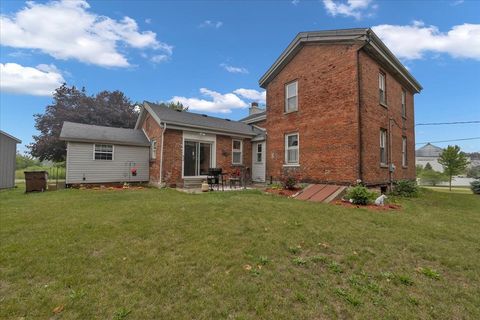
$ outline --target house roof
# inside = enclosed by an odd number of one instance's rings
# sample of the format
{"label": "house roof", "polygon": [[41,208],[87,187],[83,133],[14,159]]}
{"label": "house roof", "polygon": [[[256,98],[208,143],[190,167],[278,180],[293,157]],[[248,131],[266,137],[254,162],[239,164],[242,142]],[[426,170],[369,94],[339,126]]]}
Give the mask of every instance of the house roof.
{"label": "house roof", "polygon": [[144,108],[154,115],[159,123],[166,123],[171,125],[196,129],[204,129],[224,132],[228,134],[235,134],[251,136],[255,136],[261,132],[260,130],[251,125],[246,124],[242,122],[209,116],[192,112],[185,112],[177,111],[167,107],[157,104],[145,101],[144,104]]}
{"label": "house roof", "polygon": [[1,134],[13,140],[17,143],[21,143],[21,140],[1,130],[0,129],[0,134]]}
{"label": "house roof", "polygon": [[144,133],[140,130],[121,128],[91,125],[69,122],[64,122],[60,135],[60,140],[68,141],[87,142],[97,142],[137,146],[149,146],[150,144]]}
{"label": "house roof", "polygon": [[262,111],[264,112],[260,112],[249,115],[248,116],[243,118],[238,121],[241,121],[247,123],[251,123],[262,120],[266,117],[266,111]]}
{"label": "house roof", "polygon": [[444,150],[440,147],[427,143],[426,145],[422,147],[415,151],[416,158],[417,157],[438,157],[443,151]]}
{"label": "house roof", "polygon": [[323,44],[328,43],[364,43],[364,50],[368,52],[372,55],[380,62],[389,67],[389,71],[393,74],[403,78],[417,93],[421,91],[423,87],[419,83],[379,38],[370,28],[357,28],[355,29],[346,29],[322,31],[300,32],[293,40],[274,63],[260,79],[259,83],[262,88],[266,88],[269,82],[273,80],[276,76],[300,50],[306,44],[319,43]]}

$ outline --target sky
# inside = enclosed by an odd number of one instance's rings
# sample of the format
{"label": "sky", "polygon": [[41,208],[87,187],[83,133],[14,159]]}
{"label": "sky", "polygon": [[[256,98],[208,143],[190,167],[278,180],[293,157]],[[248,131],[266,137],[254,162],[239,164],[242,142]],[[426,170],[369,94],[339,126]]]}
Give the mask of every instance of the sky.
{"label": "sky", "polygon": [[[179,101],[189,106],[191,111],[237,120],[247,115],[249,105],[253,100],[265,104],[265,91],[258,86],[258,80],[274,62],[298,32],[362,27],[371,27],[425,88],[415,98],[415,123],[467,121],[480,120],[480,1],[454,0],[448,1],[304,0],[274,1],[81,1],[3,1],[0,6],[0,129],[23,140],[18,150],[24,152],[36,133],[33,114],[42,113],[52,101],[52,92],[63,83],[84,87],[90,95],[103,90],[121,90],[133,101]],[[480,137],[480,124],[416,127],[416,143]],[[458,144],[466,152],[480,151],[480,139],[434,144],[444,147],[449,144]]]}

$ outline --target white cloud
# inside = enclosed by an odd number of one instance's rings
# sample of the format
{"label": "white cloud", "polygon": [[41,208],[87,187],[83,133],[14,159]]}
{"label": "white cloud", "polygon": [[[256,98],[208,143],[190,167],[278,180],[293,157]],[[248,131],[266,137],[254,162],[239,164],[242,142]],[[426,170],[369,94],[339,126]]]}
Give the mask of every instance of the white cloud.
{"label": "white cloud", "polygon": [[467,58],[480,60],[480,24],[465,24],[453,26],[448,32],[440,32],[436,26],[426,26],[423,22],[415,21],[410,25],[379,25],[372,28],[374,31],[399,58],[408,59],[419,59],[423,57],[426,52],[441,53],[446,53],[456,58]]}
{"label": "white cloud", "polygon": [[170,59],[170,55],[165,54],[161,54],[159,55],[155,55],[150,58],[151,61],[155,63],[159,63],[167,61]]}
{"label": "white cloud", "polygon": [[247,108],[248,104],[233,93],[229,93],[223,94],[205,88],[201,88],[200,93],[205,96],[210,98],[209,100],[196,98],[189,98],[178,96],[173,97],[170,101],[175,102],[179,102],[186,106],[188,106],[190,110],[195,111],[200,111],[216,113],[230,113],[234,109],[238,109]]}
{"label": "white cloud", "polygon": [[35,67],[27,67],[14,63],[7,63],[5,64],[0,64],[0,87],[1,91],[11,93],[44,96],[51,96],[55,89],[65,82],[63,77],[57,68],[53,65],[48,65],[42,64]]}
{"label": "white cloud", "polygon": [[299,0],[292,0],[291,3],[292,4],[296,6],[296,4],[297,6],[300,1],[301,0]]}
{"label": "white cloud", "polygon": [[328,13],[334,17],[338,15],[348,17],[353,17],[358,20],[366,16],[370,16],[373,14],[370,12],[365,12],[368,10],[373,10],[377,9],[377,5],[372,5],[372,0],[353,0],[341,1],[327,0],[323,0],[324,6]]}
{"label": "white cloud", "polygon": [[248,74],[249,72],[246,68],[242,67],[237,67],[233,66],[223,63],[219,65],[224,68],[227,72],[231,73],[235,73]]}
{"label": "white cloud", "polygon": [[200,28],[213,28],[217,29],[221,27],[223,24],[224,23],[220,21],[216,21],[206,20],[199,25]]}
{"label": "white cloud", "polygon": [[464,0],[455,0],[457,1],[453,1],[451,4],[452,6],[456,6],[464,3]]}
{"label": "white cloud", "polygon": [[252,100],[257,102],[264,103],[266,102],[266,91],[259,91],[252,89],[247,89],[241,88],[233,91],[233,93],[234,93],[246,99]]}
{"label": "white cloud", "polygon": [[87,63],[110,67],[126,67],[130,65],[123,52],[118,51],[118,46],[145,49],[157,50],[168,55],[172,54],[173,47],[156,39],[156,34],[151,31],[140,32],[136,21],[129,17],[118,20],[96,14],[88,10],[91,6],[84,0],[60,0],[41,4],[27,1],[27,6],[10,16],[0,15],[0,45],[26,49],[37,49],[58,59],[74,59]]}

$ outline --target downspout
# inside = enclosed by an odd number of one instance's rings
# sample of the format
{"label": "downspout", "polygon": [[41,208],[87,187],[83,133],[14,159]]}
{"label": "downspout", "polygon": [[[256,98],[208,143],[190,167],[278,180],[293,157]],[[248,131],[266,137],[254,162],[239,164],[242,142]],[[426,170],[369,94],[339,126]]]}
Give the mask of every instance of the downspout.
{"label": "downspout", "polygon": [[388,129],[389,135],[388,152],[389,160],[389,164],[388,168],[389,172],[389,179],[390,191],[394,190],[393,189],[393,161],[392,163],[393,157],[393,153],[392,155],[393,150],[392,146],[393,140],[392,133],[393,127],[392,123],[394,120],[390,115],[389,120],[389,131]]}
{"label": "downspout", "polygon": [[164,121],[162,129],[161,142],[160,162],[160,172],[159,183],[160,187],[163,187],[163,181],[162,183],[163,175],[163,156],[164,138],[164,134],[166,130],[167,126],[165,122]]}
{"label": "downspout", "polygon": [[367,33],[367,39],[365,43],[361,47],[357,49],[356,55],[357,75],[357,87],[358,119],[357,118],[358,125],[358,146],[359,150],[358,155],[358,180],[363,181],[363,146],[362,123],[362,119],[361,96],[361,79],[360,62],[359,53],[360,55],[360,50],[364,47],[370,42],[370,37]]}

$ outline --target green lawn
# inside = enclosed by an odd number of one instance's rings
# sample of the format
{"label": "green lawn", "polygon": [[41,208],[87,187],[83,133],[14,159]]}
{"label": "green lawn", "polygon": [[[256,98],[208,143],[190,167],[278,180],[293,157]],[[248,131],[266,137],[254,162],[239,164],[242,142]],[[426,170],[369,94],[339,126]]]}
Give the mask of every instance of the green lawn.
{"label": "green lawn", "polygon": [[[402,211],[378,212],[286,199],[253,191],[200,194],[185,194],[172,190],[65,190],[25,195],[20,189],[0,192],[0,318],[13,319],[167,319],[320,319],[330,318],[393,319],[480,319],[480,196],[465,194],[453,194],[424,190],[418,199],[397,200],[403,207]],[[53,309],[62,305],[64,310],[54,316]]]}
{"label": "green lawn", "polygon": [[470,194],[474,194],[473,193],[470,187],[452,187],[452,190],[450,191],[448,186],[425,186],[425,188],[441,192],[456,193]]}

